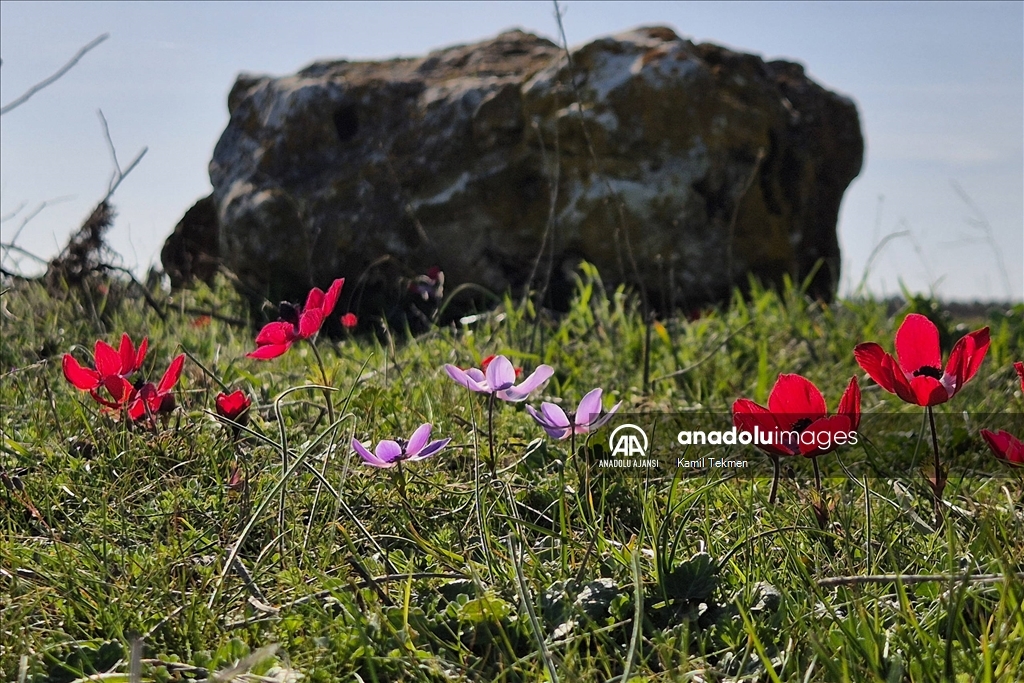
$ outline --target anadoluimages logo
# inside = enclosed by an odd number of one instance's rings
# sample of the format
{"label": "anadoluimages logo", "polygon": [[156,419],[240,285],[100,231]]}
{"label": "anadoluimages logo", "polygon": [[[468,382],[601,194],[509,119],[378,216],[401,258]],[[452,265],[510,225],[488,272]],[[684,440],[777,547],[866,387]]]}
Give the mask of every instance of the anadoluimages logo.
{"label": "anadoluimages logo", "polygon": [[649,445],[648,438],[644,430],[634,424],[626,423],[615,428],[609,438],[609,445],[612,450],[611,455],[614,459],[615,456],[628,458],[645,456]]}

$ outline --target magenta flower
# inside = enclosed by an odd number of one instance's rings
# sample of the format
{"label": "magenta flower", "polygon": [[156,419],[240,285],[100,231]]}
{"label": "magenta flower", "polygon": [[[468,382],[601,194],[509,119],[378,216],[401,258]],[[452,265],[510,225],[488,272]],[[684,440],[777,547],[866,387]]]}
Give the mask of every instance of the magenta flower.
{"label": "magenta flower", "polygon": [[432,424],[426,423],[416,429],[408,441],[403,439],[391,440],[384,440],[378,443],[374,453],[359,441],[353,438],[351,442],[352,447],[368,465],[380,468],[390,468],[405,461],[419,461],[436,454],[450,442],[450,438],[429,442],[432,429]]}
{"label": "magenta flower", "polygon": [[[75,358],[69,354],[65,354],[62,360],[62,368],[65,378],[78,389],[89,392],[96,401],[107,406],[119,406],[125,402],[131,394],[132,384],[126,379],[140,368],[146,354],[148,339],[144,337],[137,350],[127,334],[123,334],[117,351],[103,340],[96,340],[94,354],[96,369],[82,367]],[[114,401],[104,399],[98,392],[100,388],[105,388]]]}
{"label": "magenta flower", "polygon": [[545,431],[548,435],[555,439],[562,440],[573,434],[585,434],[595,430],[606,424],[621,405],[621,401],[602,415],[602,389],[595,388],[584,396],[575,412],[568,415],[557,405],[547,402],[542,403],[539,412],[530,406],[526,406],[526,410],[530,415]]}
{"label": "magenta flower", "polygon": [[280,306],[280,320],[269,323],[262,328],[255,339],[257,349],[249,353],[247,357],[262,360],[268,360],[283,355],[295,341],[312,337],[318,333],[324,321],[333,310],[345,280],[340,278],[334,281],[326,294],[319,288],[312,289],[308,295],[305,306],[300,309],[296,305],[284,302]]}
{"label": "magenta flower", "polygon": [[552,367],[542,364],[519,385],[515,384],[517,373],[515,368],[505,356],[499,355],[492,357],[482,370],[475,368],[464,370],[450,364],[445,364],[445,372],[457,383],[475,392],[490,394],[504,401],[517,402],[523,401],[530,393],[551,377],[554,372]]}
{"label": "magenta flower", "polygon": [[185,359],[185,355],[180,355],[173,359],[157,386],[147,382],[133,392],[128,402],[128,414],[131,420],[136,421],[147,415],[168,414],[173,411],[176,405],[173,393],[173,389],[180,377]]}
{"label": "magenta flower", "polygon": [[1024,466],[1024,443],[1005,430],[994,432],[983,428],[980,433],[996,457],[1012,465],[1019,466]]}
{"label": "magenta flower", "polygon": [[855,359],[864,371],[881,387],[906,402],[924,407],[930,407],[947,402],[977,373],[990,345],[989,327],[985,327],[965,335],[954,346],[943,370],[938,329],[925,315],[913,313],[906,316],[895,336],[896,357],[886,353],[879,344],[872,342],[858,344],[854,351]]}

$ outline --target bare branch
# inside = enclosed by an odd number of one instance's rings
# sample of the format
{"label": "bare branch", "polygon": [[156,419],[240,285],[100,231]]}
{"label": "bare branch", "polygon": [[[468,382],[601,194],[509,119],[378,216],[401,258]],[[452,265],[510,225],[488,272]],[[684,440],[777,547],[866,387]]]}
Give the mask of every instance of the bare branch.
{"label": "bare branch", "polygon": [[30,258],[42,264],[48,264],[48,261],[22,248],[10,243],[0,243],[0,248],[9,251],[14,251]]}
{"label": "bare branch", "polygon": [[114,166],[114,171],[108,185],[108,192],[102,201],[108,201],[122,181],[134,168],[148,151],[148,147],[143,147],[126,169],[122,172],[117,157],[116,150],[111,138],[107,122],[101,110],[97,110],[103,130],[105,140],[107,144]]}
{"label": "bare branch", "polygon": [[84,55],[104,41],[109,38],[109,33],[104,33],[83,47],[63,66],[59,70],[49,77],[32,86],[22,95],[6,105],[0,108],[0,116],[5,114],[23,104],[36,93],[48,86],[60,78],[76,64]]}
{"label": "bare branch", "polygon": [[[23,218],[13,237],[9,240],[11,244],[15,243],[18,237],[28,223],[40,213],[46,207],[74,199],[74,195],[66,195],[57,198],[46,200],[41,203],[32,211]],[[17,211],[5,218],[12,218],[20,211],[20,207]]]}
{"label": "bare branch", "polygon": [[108,185],[108,198],[113,187],[115,181],[122,175],[115,148],[110,135],[108,123],[101,109],[97,109],[97,113],[102,125],[105,140],[114,165],[114,171]]}
{"label": "bare branch", "polygon": [[26,202],[22,202],[18,207],[11,212],[0,217],[0,223],[6,222],[14,218],[24,209],[27,204]]}
{"label": "bare branch", "polygon": [[123,180],[135,167],[141,160],[148,150],[148,147],[143,147],[140,151],[123,172],[119,172],[116,180],[110,188],[104,200],[108,200]]}

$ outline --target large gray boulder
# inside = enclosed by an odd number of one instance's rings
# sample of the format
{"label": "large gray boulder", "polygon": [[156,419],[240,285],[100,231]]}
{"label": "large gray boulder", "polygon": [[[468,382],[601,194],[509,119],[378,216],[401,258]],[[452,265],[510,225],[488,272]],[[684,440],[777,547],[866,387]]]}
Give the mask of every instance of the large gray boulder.
{"label": "large gray boulder", "polygon": [[[551,272],[551,293],[558,299],[580,258],[596,264],[606,282],[641,285],[655,306],[693,307],[722,300],[752,274],[770,283],[812,276],[811,293],[828,299],[836,292],[840,260],[836,224],[843,192],[862,167],[863,143],[855,103],[812,82],[799,64],[761,58],[683,39],[667,28],[654,26],[603,38],[573,50],[571,63],[553,42],[515,30],[479,44],[442,49],[421,58],[372,62],[320,61],[289,77],[240,76],[228,97],[230,120],[209,164],[218,224],[197,223],[217,232],[218,258],[255,297],[299,299],[311,287],[345,275],[350,306],[385,310],[401,299],[412,279],[436,266],[445,273],[448,292],[469,281],[495,291],[541,285]],[[209,244],[210,239],[178,235],[176,244]]]}

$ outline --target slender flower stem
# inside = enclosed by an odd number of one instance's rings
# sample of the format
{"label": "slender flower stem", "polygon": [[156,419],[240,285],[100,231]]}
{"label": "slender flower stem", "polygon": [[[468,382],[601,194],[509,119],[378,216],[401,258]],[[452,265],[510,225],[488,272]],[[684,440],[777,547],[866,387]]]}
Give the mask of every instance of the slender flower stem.
{"label": "slender flower stem", "polygon": [[493,417],[495,397],[494,393],[490,393],[488,399],[488,428],[489,454],[490,460],[489,465],[492,478],[496,477],[496,471],[497,465],[494,434],[493,423]]}
{"label": "slender flower stem", "polygon": [[937,432],[932,405],[925,407],[929,418],[932,440],[934,460],[933,466],[934,470],[933,479],[931,483],[934,500],[934,509],[937,528],[942,523],[942,505],[943,493],[946,483],[946,479],[945,474],[942,470],[937,438]]}
{"label": "slender flower stem", "polygon": [[[569,512],[566,497],[565,471],[569,461],[565,461],[559,471],[559,501],[560,499],[559,511],[561,558],[564,575],[568,570],[569,523]],[[575,430],[573,429],[570,435],[570,445],[569,458],[575,458],[576,451],[575,444]],[[570,417],[570,419],[570,426],[574,423]]]}
{"label": "slender flower stem", "polygon": [[406,493],[406,481],[401,462],[396,465],[394,472],[394,477],[400,498],[405,502],[408,508],[408,501]]}
{"label": "slender flower stem", "polygon": [[773,466],[773,480],[768,501],[770,505],[776,504],[781,471],[779,456],[773,454],[768,456],[771,458]]}
{"label": "slender flower stem", "polygon": [[[322,376],[324,385],[331,386],[327,376],[324,364],[315,343],[310,340],[310,345],[312,349]],[[329,424],[333,424],[335,421],[333,406],[329,390],[325,389],[323,392],[328,412]]]}
{"label": "slender flower stem", "polygon": [[[474,507],[480,534],[481,547],[490,577],[495,576],[492,564],[489,535],[484,516],[484,505],[480,466],[481,460],[479,449],[479,431],[476,425],[476,413],[474,409],[474,402],[470,401],[470,413],[473,419],[474,457]],[[489,428],[489,436],[491,448],[493,454],[493,430]],[[491,408],[493,405],[493,394],[491,400]]]}
{"label": "slender flower stem", "polygon": [[815,480],[815,487],[820,499],[821,495],[821,478],[819,465],[816,457],[811,458],[813,464],[813,468]]}

